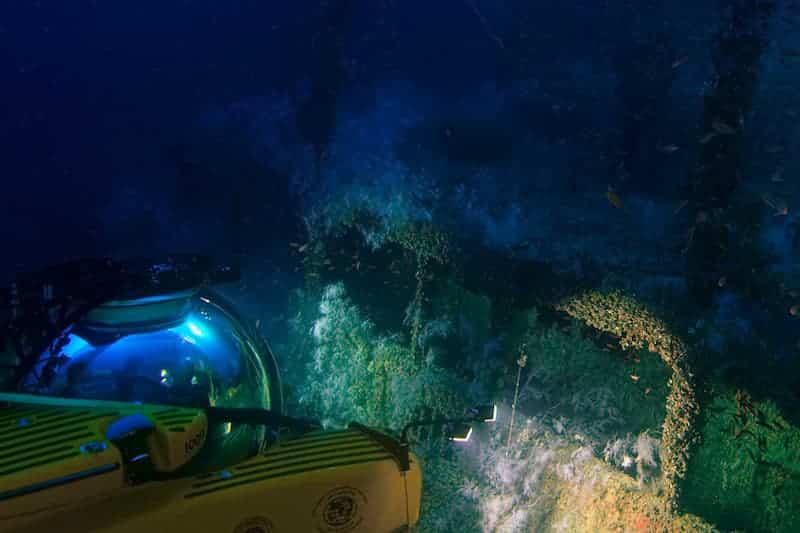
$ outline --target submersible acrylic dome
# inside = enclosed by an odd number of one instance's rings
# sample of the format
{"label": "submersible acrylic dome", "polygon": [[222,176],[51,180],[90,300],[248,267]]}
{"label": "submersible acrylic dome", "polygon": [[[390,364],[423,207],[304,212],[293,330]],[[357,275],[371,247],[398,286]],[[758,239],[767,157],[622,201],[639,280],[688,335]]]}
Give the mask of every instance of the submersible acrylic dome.
{"label": "submersible acrylic dome", "polygon": [[[70,327],[52,343],[23,382],[25,392],[56,397],[200,407],[243,407],[267,409],[280,412],[282,407],[279,376],[273,355],[265,341],[247,326],[224,299],[212,292],[191,290],[164,295],[108,302],[92,310],[79,322]],[[263,428],[231,428],[229,424],[219,429],[221,440],[239,440],[237,446],[246,456],[249,448],[258,447],[263,439]]]}
{"label": "submersible acrylic dome", "polygon": [[42,356],[25,381],[26,392],[62,397],[191,406],[252,407],[276,409],[277,384],[268,367],[274,364],[271,353],[251,336],[226,303],[218,296],[188,292],[130,300],[109,302],[90,311],[85,318],[65,332]]}

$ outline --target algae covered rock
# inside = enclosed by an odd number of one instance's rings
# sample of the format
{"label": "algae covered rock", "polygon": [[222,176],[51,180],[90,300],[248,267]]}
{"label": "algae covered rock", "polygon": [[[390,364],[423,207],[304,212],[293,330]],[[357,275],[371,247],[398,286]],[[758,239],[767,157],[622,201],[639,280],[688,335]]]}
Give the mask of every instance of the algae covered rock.
{"label": "algae covered rock", "polygon": [[662,469],[667,503],[673,508],[677,507],[679,496],[679,482],[686,477],[690,448],[693,437],[692,424],[699,410],[694,390],[693,377],[688,358],[688,350],[681,338],[673,334],[665,323],[641,303],[619,292],[604,293],[591,291],[566,300],[558,308],[597,329],[619,336],[622,348],[645,348],[658,354],[673,371],[669,381],[670,392],[667,397],[666,412],[662,430]]}
{"label": "algae covered rock", "polygon": [[800,430],[787,422],[772,402],[753,401],[745,391],[723,390],[714,395],[704,412],[701,428],[702,443],[695,451],[689,465],[683,500],[685,508],[711,519],[721,527],[756,532],[800,532]]}

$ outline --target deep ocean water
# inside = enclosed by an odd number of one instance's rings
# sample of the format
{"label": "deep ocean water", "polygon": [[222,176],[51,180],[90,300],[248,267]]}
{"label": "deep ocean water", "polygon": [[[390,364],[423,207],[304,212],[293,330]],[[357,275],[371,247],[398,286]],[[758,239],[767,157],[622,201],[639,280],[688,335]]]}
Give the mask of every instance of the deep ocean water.
{"label": "deep ocean water", "polygon": [[432,430],[413,435],[425,474],[421,532],[508,531],[800,531],[800,215],[800,130],[800,5],[792,0],[497,2],[486,0],[410,1],[304,0],[292,2],[151,0],[123,2],[37,0],[0,6],[0,170],[2,185],[0,286],[22,271],[85,256],[125,257],[178,252],[203,253],[242,265],[243,280],[223,290],[271,341],[283,373],[288,411],[337,427],[354,420],[395,432],[420,415],[449,415],[477,403],[498,402],[498,421],[459,446]]}

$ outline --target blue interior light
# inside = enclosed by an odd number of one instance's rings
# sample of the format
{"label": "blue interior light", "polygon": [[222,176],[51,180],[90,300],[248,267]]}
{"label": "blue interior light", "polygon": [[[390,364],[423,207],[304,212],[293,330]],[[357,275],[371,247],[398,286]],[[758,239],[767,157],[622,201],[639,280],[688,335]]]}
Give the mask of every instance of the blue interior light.
{"label": "blue interior light", "polygon": [[196,324],[195,323],[190,321],[191,322],[187,322],[187,326],[191,333],[195,335],[195,336],[202,337],[204,334],[203,330]]}
{"label": "blue interior light", "polygon": [[73,333],[69,335],[69,341],[61,350],[62,354],[70,358],[74,358],[80,355],[82,351],[94,349],[85,339]]}

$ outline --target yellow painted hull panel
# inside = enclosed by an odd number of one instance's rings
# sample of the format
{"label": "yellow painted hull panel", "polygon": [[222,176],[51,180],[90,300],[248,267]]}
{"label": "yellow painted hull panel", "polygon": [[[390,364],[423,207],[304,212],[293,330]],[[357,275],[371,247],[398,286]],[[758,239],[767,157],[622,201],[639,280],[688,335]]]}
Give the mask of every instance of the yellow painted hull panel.
{"label": "yellow painted hull panel", "polygon": [[[149,533],[169,531],[252,533],[296,532],[373,533],[402,531],[419,520],[421,474],[416,458],[412,457],[410,472],[401,472],[394,457],[367,435],[356,430],[311,433],[275,446],[256,456],[225,469],[191,477],[180,477],[134,485],[127,484],[120,452],[104,438],[104,429],[115,419],[134,410],[154,420],[159,431],[181,443],[207,423],[199,410],[192,417],[165,411],[163,406],[106,405],[91,409],[80,406],[50,407],[15,405],[0,408],[0,532]],[[153,445],[168,450],[160,460],[169,468],[169,447],[154,440]],[[181,419],[181,432],[162,427],[165,422],[173,425],[176,418]]]}

